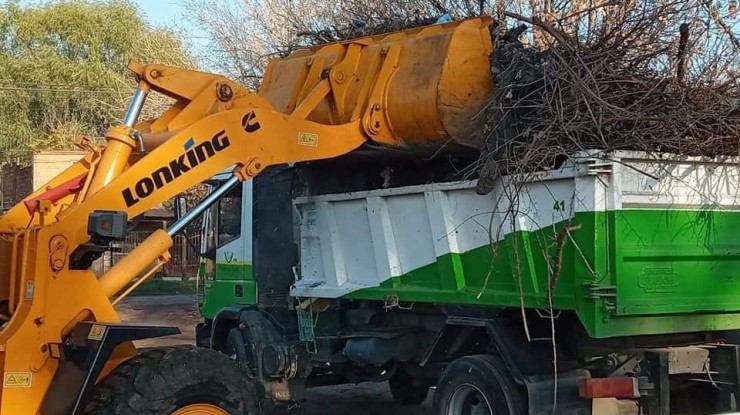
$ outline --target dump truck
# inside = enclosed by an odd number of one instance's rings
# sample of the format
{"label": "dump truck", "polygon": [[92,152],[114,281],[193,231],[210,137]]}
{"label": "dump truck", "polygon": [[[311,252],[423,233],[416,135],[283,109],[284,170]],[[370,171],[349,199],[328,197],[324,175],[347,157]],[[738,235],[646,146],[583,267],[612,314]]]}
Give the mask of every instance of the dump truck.
{"label": "dump truck", "polygon": [[[314,387],[359,382],[387,382],[394,399],[402,405],[421,404],[434,388],[434,415],[491,414],[698,414],[737,410],[740,308],[737,298],[740,259],[735,227],[740,171],[737,158],[697,157],[629,151],[585,150],[554,162],[551,169],[499,177],[490,195],[476,194],[476,181],[465,168],[477,158],[473,116],[480,111],[481,98],[453,103],[467,94],[454,88],[457,81],[479,83],[470,94],[491,90],[486,59],[491,50],[483,19],[302,50],[270,64],[259,93],[278,108],[296,108],[300,95],[317,87],[322,77],[316,61],[357,53],[359,65],[335,65],[322,75],[335,82],[359,83],[357,94],[366,94],[367,75],[362,73],[374,59],[394,59],[392,68],[380,67],[376,79],[390,78],[379,98],[360,111],[389,111],[365,128],[387,127],[405,142],[393,150],[369,146],[336,159],[273,166],[253,180],[232,189],[203,215],[203,258],[199,274],[202,322],[196,327],[198,345],[220,351],[243,364],[274,399],[300,402]],[[312,112],[313,119],[341,119],[342,104],[334,106],[335,93]],[[210,179],[211,192],[220,192],[231,177],[229,172]],[[434,137],[445,137],[446,152],[431,144]]]}

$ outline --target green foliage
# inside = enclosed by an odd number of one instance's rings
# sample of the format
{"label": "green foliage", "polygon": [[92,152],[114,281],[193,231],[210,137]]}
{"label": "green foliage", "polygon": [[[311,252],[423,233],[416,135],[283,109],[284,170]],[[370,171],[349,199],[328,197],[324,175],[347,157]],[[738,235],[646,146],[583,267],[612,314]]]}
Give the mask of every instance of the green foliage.
{"label": "green foliage", "polygon": [[111,0],[103,2],[88,0],[63,0],[36,6],[22,6],[15,0],[0,5],[0,121],[0,161],[37,149],[69,149],[75,136],[82,135],[100,139],[110,124],[121,119],[135,84],[126,64],[132,58],[144,62],[157,62],[189,67],[194,65],[193,59],[187,54],[180,38],[171,30],[148,26],[137,7],[125,0]]}

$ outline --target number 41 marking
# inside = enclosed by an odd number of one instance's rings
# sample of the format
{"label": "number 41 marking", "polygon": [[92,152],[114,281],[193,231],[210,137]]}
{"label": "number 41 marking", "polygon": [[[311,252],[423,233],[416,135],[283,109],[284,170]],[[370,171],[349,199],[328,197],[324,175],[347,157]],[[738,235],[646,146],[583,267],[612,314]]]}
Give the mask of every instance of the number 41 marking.
{"label": "number 41 marking", "polygon": [[554,210],[557,211],[565,211],[565,205],[564,201],[556,201],[553,207]]}

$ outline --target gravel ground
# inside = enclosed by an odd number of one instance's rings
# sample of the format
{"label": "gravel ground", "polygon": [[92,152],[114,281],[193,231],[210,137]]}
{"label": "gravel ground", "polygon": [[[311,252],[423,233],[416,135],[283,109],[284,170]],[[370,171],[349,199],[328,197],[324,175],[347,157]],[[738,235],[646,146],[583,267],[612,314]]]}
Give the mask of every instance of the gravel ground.
{"label": "gravel ground", "polygon": [[[318,388],[307,391],[307,401],[301,403],[300,407],[289,411],[288,414],[305,415],[424,415],[431,413],[431,392],[429,399],[421,406],[401,406],[395,403],[390,395],[386,383],[364,383],[357,385],[343,385]],[[125,298],[116,308],[124,322],[158,325],[171,325],[180,327],[182,335],[136,342],[138,347],[146,347],[169,346],[181,344],[195,344],[194,326],[200,320],[195,298],[191,295],[165,295],[161,296],[142,296]]]}

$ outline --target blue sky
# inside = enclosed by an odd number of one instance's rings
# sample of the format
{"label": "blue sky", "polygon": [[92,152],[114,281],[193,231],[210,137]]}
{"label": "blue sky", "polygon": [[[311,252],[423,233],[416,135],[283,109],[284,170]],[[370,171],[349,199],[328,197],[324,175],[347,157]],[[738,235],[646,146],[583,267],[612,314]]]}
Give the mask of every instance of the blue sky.
{"label": "blue sky", "polygon": [[[185,5],[186,0],[130,0],[140,8],[143,13],[146,20],[154,26],[165,27],[169,27],[180,33],[183,37],[186,47],[198,58],[202,58],[201,54],[207,43],[207,34],[187,21],[187,9]],[[204,68],[208,68],[207,62],[199,59]]]}
{"label": "blue sky", "polygon": [[186,12],[183,0],[133,0],[133,3],[137,4],[145,14],[148,21],[157,26],[171,26],[181,24]]}

